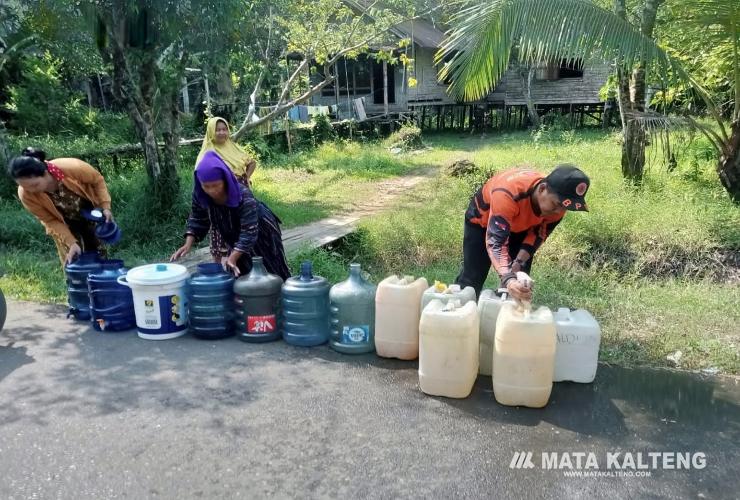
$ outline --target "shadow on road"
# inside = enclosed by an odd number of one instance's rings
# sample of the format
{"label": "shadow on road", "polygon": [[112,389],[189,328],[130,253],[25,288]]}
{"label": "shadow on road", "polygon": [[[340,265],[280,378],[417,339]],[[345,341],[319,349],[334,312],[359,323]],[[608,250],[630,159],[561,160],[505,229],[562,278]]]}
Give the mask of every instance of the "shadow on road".
{"label": "shadow on road", "polygon": [[34,357],[27,355],[27,347],[15,347],[13,342],[6,346],[0,346],[0,358],[2,361],[0,364],[0,382],[14,371],[24,365],[29,364],[34,362]]}

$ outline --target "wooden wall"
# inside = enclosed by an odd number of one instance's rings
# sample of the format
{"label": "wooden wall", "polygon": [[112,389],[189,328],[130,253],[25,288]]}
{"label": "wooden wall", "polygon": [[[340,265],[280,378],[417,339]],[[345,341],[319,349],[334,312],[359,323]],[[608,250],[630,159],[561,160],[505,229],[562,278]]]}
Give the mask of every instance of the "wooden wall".
{"label": "wooden wall", "polygon": [[[532,79],[531,94],[535,104],[593,104],[602,102],[599,96],[599,90],[605,83],[611,71],[609,64],[592,63],[585,66],[583,72],[583,77],[577,78],[563,78],[556,80],[542,80]],[[503,91],[505,95],[505,105],[526,105],[524,90],[517,68],[510,68],[502,80]]]}
{"label": "wooden wall", "polygon": [[434,54],[437,49],[421,48],[416,48],[416,54],[415,67],[417,83],[416,87],[408,88],[408,101],[410,105],[433,104],[451,104],[455,101],[446,93],[446,85],[439,82],[437,77],[438,73],[436,66],[434,64]]}

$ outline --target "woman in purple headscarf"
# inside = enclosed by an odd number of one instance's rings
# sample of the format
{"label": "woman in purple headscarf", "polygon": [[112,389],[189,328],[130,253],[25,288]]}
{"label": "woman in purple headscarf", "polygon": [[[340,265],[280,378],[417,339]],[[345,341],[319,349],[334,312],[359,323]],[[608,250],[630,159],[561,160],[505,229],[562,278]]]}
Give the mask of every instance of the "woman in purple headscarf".
{"label": "woman in purple headscarf", "polygon": [[220,232],[229,251],[225,266],[237,276],[248,273],[252,268],[251,256],[261,256],[268,271],[279,276],[285,280],[291,275],[286,262],[278,219],[267,206],[256,200],[249,188],[239,183],[233,173],[219,156],[214,151],[208,151],[202,158],[196,168],[191,214],[188,219],[185,244],[172,255],[171,260],[176,260],[188,253],[195,242],[204,238],[212,226]]}

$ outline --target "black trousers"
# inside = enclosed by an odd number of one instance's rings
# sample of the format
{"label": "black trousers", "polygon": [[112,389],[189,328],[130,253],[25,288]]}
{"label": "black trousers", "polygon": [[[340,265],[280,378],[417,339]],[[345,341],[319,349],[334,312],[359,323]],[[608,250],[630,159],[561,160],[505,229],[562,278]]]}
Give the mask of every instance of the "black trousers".
{"label": "black trousers", "polygon": [[[78,220],[64,219],[70,231],[77,239],[83,252],[89,252],[96,251],[100,252],[103,247],[101,242],[95,234],[95,223],[85,220]],[[100,254],[104,257],[106,255]]]}
{"label": "black trousers", "polygon": [[[463,265],[455,282],[462,287],[471,286],[475,289],[476,296],[479,296],[492,265],[486,247],[486,229],[476,224],[465,221],[463,243]],[[526,232],[511,233],[509,237],[509,255],[513,262],[516,257],[526,236]],[[530,273],[533,255],[522,268],[523,272]]]}

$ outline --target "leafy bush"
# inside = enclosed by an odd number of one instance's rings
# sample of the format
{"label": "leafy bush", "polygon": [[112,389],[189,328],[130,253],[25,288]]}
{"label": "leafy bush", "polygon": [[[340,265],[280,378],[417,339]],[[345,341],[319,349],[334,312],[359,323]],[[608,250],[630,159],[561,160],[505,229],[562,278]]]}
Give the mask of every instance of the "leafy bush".
{"label": "leafy bush", "polygon": [[256,157],[265,161],[271,159],[275,153],[272,148],[261,134],[251,134],[247,136],[245,143],[240,144],[244,148],[248,142],[251,151],[254,152]]}
{"label": "leafy bush", "polygon": [[10,98],[8,108],[14,115],[10,123],[12,128],[34,135],[48,134],[52,133],[69,135],[78,134],[97,136],[101,130],[96,111],[83,106],[80,98],[74,95],[66,86],[61,75],[62,61],[55,59],[48,53],[40,58],[28,58],[23,61],[22,83],[9,89]]}
{"label": "leafy bush", "polygon": [[400,148],[403,150],[413,150],[423,148],[422,133],[420,128],[413,125],[404,125],[397,131],[393,133],[384,141],[384,145],[389,148]]}
{"label": "leafy bush", "polygon": [[239,146],[248,154],[248,156],[255,160],[257,168],[260,168],[262,164],[260,155],[252,145],[251,143],[244,143]]}
{"label": "leafy bush", "polygon": [[127,114],[123,113],[105,112],[99,111],[97,115],[97,122],[101,131],[96,138],[100,139],[104,139],[112,144],[136,143],[139,141],[131,121]]}
{"label": "leafy bush", "polygon": [[327,115],[317,115],[313,117],[314,122],[313,133],[313,137],[316,144],[320,144],[325,142],[334,140],[336,137],[336,133]]}

